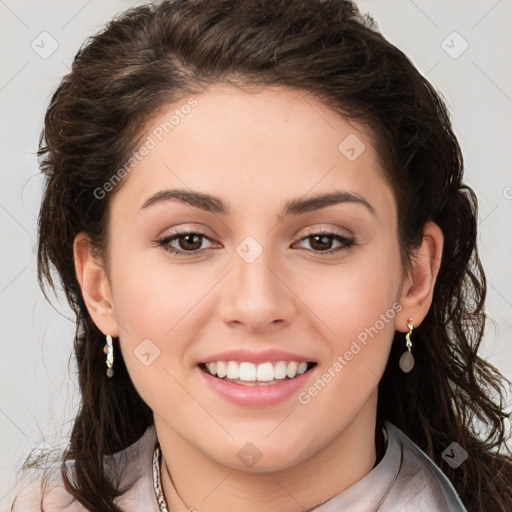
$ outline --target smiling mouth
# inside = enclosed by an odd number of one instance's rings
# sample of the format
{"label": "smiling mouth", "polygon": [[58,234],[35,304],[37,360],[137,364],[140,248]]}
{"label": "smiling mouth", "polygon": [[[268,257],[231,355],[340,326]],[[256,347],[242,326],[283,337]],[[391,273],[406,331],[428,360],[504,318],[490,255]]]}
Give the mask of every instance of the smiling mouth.
{"label": "smiling mouth", "polygon": [[228,361],[219,361],[208,363],[199,363],[199,368],[207,374],[220,380],[248,386],[263,386],[274,385],[294,379],[309,371],[318,364],[315,362],[307,362],[286,361],[268,362],[256,364],[250,362]]}

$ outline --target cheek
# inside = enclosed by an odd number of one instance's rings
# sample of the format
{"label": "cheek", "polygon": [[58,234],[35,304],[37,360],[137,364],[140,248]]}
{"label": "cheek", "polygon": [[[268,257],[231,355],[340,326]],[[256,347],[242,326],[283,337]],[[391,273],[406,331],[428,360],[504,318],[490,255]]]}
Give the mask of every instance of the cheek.
{"label": "cheek", "polygon": [[[314,314],[325,323],[325,333],[337,340],[345,340],[356,336],[361,330],[374,324],[395,302],[399,295],[401,269],[398,251],[391,247],[387,250],[373,252],[368,251],[360,257],[356,255],[351,261],[345,264],[325,269],[321,272],[316,273],[314,279],[310,279],[302,285],[301,295]],[[389,321],[389,326],[393,331],[393,323]]]}
{"label": "cheek", "polygon": [[[182,322],[187,323],[187,315],[201,299],[204,294],[216,281],[209,282],[208,273],[200,265],[183,265],[167,262],[164,255],[157,262],[145,260],[144,251],[139,255],[121,256],[112,272],[113,291],[116,319],[122,324],[121,329],[133,336],[152,336],[160,340],[173,329],[181,328]],[[162,250],[155,248],[147,252],[157,251]]]}
{"label": "cheek", "polygon": [[143,398],[150,406],[159,401],[154,382],[166,382],[169,389],[180,395],[179,385],[174,388],[174,382],[168,371],[179,380],[183,381],[190,358],[186,356],[191,334],[197,333],[200,324],[199,319],[205,316],[203,305],[206,298],[204,293],[213,288],[219,277],[206,267],[178,265],[169,263],[162,257],[158,264],[149,264],[140,256],[125,254],[114,260],[116,264],[112,269],[112,288],[115,318],[120,326],[120,339],[122,354],[129,373],[136,387]]}
{"label": "cheek", "polygon": [[[318,339],[325,341],[327,358],[322,363],[326,372],[325,380],[333,383],[328,386],[343,402],[361,403],[368,396],[378,383],[386,365],[395,331],[394,319],[401,306],[398,302],[398,293],[401,276],[401,267],[398,249],[390,246],[374,252],[369,251],[357,261],[329,270],[329,274],[323,276],[319,274],[304,287],[301,292],[302,296],[307,297],[308,308],[314,313],[309,316],[316,327],[320,328],[322,333]],[[328,406],[327,400],[330,393],[326,393],[320,401],[326,401],[324,405]]]}

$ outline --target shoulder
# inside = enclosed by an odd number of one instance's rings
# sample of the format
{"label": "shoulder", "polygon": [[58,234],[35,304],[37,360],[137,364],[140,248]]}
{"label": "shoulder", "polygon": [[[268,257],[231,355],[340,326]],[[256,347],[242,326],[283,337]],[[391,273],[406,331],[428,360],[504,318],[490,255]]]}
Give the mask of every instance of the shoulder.
{"label": "shoulder", "polygon": [[411,510],[417,512],[423,511],[428,512],[467,512],[457,492],[448,478],[429,456],[397,427],[388,421],[384,423],[391,442],[400,444],[402,455],[401,466],[393,493],[393,498],[395,505],[397,499],[403,508],[403,512]]}
{"label": "shoulder", "polygon": [[61,462],[42,468],[36,468],[25,471],[18,481],[15,492],[15,497],[11,507],[11,512],[34,512],[44,510],[48,512],[58,512],[66,510],[66,512],[83,512],[85,509],[81,506],[79,502],[73,500],[73,496],[65,489],[61,471]]}
{"label": "shoulder", "polygon": [[[66,489],[62,473],[63,462],[59,461],[42,468],[27,469],[18,478],[11,507],[11,512],[39,512],[43,510],[47,512],[87,512],[86,508]],[[130,510],[131,505],[140,504],[139,499],[149,495],[148,490],[152,490],[151,455],[156,439],[154,427],[149,427],[141,438],[132,445],[113,455],[105,457],[105,469],[110,478],[114,481],[119,481],[119,488],[130,486],[130,490],[121,499],[127,506],[126,510]],[[67,461],[65,464],[72,474],[74,461]]]}

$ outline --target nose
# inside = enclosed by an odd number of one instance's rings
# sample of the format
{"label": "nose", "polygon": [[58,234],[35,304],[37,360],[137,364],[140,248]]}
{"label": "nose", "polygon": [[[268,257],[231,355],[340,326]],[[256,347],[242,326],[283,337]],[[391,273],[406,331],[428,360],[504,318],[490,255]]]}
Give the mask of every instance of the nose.
{"label": "nose", "polygon": [[291,322],[297,310],[296,305],[297,298],[292,289],[292,285],[288,274],[271,254],[271,250],[265,250],[254,261],[250,262],[236,254],[233,259],[233,266],[226,277],[222,287],[222,292],[218,308],[219,313],[223,321],[227,324],[244,328],[253,333],[262,333],[286,326]]}

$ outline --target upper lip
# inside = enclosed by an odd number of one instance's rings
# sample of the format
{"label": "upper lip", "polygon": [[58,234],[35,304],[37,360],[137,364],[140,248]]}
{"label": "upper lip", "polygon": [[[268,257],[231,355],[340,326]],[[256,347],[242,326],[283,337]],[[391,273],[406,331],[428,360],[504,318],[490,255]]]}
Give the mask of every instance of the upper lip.
{"label": "upper lip", "polygon": [[214,354],[201,361],[203,363],[207,363],[221,361],[229,361],[250,362],[257,364],[267,362],[289,361],[306,362],[315,362],[311,359],[300,355],[285,351],[276,349],[270,349],[257,352],[246,349],[235,349]]}

